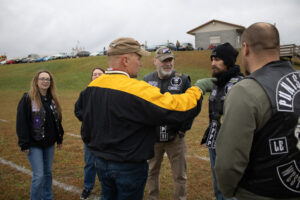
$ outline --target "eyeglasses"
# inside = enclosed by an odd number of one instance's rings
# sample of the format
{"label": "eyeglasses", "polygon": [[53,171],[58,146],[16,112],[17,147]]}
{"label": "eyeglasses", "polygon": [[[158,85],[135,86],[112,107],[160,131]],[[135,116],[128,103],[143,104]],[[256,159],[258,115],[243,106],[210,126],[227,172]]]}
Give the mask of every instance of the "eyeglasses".
{"label": "eyeglasses", "polygon": [[100,76],[104,73],[93,73],[92,76]]}
{"label": "eyeglasses", "polygon": [[38,80],[42,81],[43,82],[50,82],[52,80],[49,78],[39,78]]}
{"label": "eyeglasses", "polygon": [[171,50],[169,48],[165,48],[161,50],[162,54],[171,53]]}

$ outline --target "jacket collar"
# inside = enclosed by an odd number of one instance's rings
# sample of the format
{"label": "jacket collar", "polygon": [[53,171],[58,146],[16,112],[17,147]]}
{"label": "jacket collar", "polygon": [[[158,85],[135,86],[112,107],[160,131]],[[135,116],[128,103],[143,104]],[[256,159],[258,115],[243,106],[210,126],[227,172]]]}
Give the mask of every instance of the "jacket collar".
{"label": "jacket collar", "polygon": [[122,74],[127,76],[130,77],[128,73],[125,72],[118,69],[110,68],[108,68],[105,72],[105,74]]}

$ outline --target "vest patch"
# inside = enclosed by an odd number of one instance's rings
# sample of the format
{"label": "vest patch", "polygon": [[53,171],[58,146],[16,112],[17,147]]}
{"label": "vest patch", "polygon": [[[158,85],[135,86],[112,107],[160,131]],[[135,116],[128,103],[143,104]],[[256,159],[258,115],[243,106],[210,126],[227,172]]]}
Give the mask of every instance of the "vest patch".
{"label": "vest patch", "polygon": [[297,147],[299,151],[300,149],[300,116],[298,119],[298,123],[295,129],[294,134],[297,140]]}
{"label": "vest patch", "polygon": [[210,125],[210,129],[209,131],[207,140],[206,145],[207,148],[215,149],[216,143],[216,139],[219,126],[218,127],[218,122],[214,120],[212,120]]}
{"label": "vest patch", "polygon": [[158,87],[158,82],[156,81],[150,81],[147,83],[153,86]]}
{"label": "vest patch", "polygon": [[168,90],[180,90],[181,88],[182,83],[182,79],[181,77],[175,76],[176,77],[172,77],[171,81],[170,79],[170,84],[172,85],[168,86]]}
{"label": "vest patch", "polygon": [[289,190],[296,193],[300,193],[300,171],[295,161],[296,160],[294,160],[290,162],[279,166],[277,168],[277,173],[280,180],[283,185]]}
{"label": "vest patch", "polygon": [[166,125],[164,126],[160,126],[160,140],[158,141],[168,141],[168,140],[167,126]]}
{"label": "vest patch", "polygon": [[269,139],[269,143],[271,155],[275,155],[288,153],[288,148],[287,141],[286,137],[283,137],[279,138]]}
{"label": "vest patch", "polygon": [[300,92],[300,72],[293,72],[286,75],[279,80],[277,84],[276,91],[276,98],[277,110],[280,111],[290,112],[294,112],[294,99],[297,93]]}

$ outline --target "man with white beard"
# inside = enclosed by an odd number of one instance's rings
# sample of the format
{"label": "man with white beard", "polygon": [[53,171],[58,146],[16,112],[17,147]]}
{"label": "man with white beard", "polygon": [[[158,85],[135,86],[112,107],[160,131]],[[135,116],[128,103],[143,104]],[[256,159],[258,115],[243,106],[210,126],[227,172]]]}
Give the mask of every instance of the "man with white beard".
{"label": "man with white beard", "polygon": [[[159,174],[164,154],[165,152],[169,159],[173,173],[174,183],[174,200],[186,200],[186,161],[185,156],[186,146],[184,136],[186,131],[190,129],[192,124],[192,120],[178,124],[170,124],[156,127],[157,141],[154,146],[155,156],[148,161],[149,165],[148,185],[149,191],[148,200],[159,200]],[[166,92],[173,94],[177,94],[184,93],[191,85],[190,77],[184,74],[174,71],[174,56],[170,49],[166,47],[160,47],[155,53],[154,64],[157,70],[156,71],[145,76],[143,80],[150,84],[159,88],[162,94]]]}

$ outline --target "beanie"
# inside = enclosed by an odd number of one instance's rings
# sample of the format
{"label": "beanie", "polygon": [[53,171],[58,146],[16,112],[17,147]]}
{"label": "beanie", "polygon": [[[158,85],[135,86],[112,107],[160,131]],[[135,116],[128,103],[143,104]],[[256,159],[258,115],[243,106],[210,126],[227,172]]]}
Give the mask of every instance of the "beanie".
{"label": "beanie", "polygon": [[221,59],[227,67],[227,68],[231,67],[235,65],[236,59],[239,53],[237,50],[233,48],[231,44],[227,42],[227,43],[222,44],[217,46],[212,52],[211,57],[211,61],[213,57],[217,57]]}

